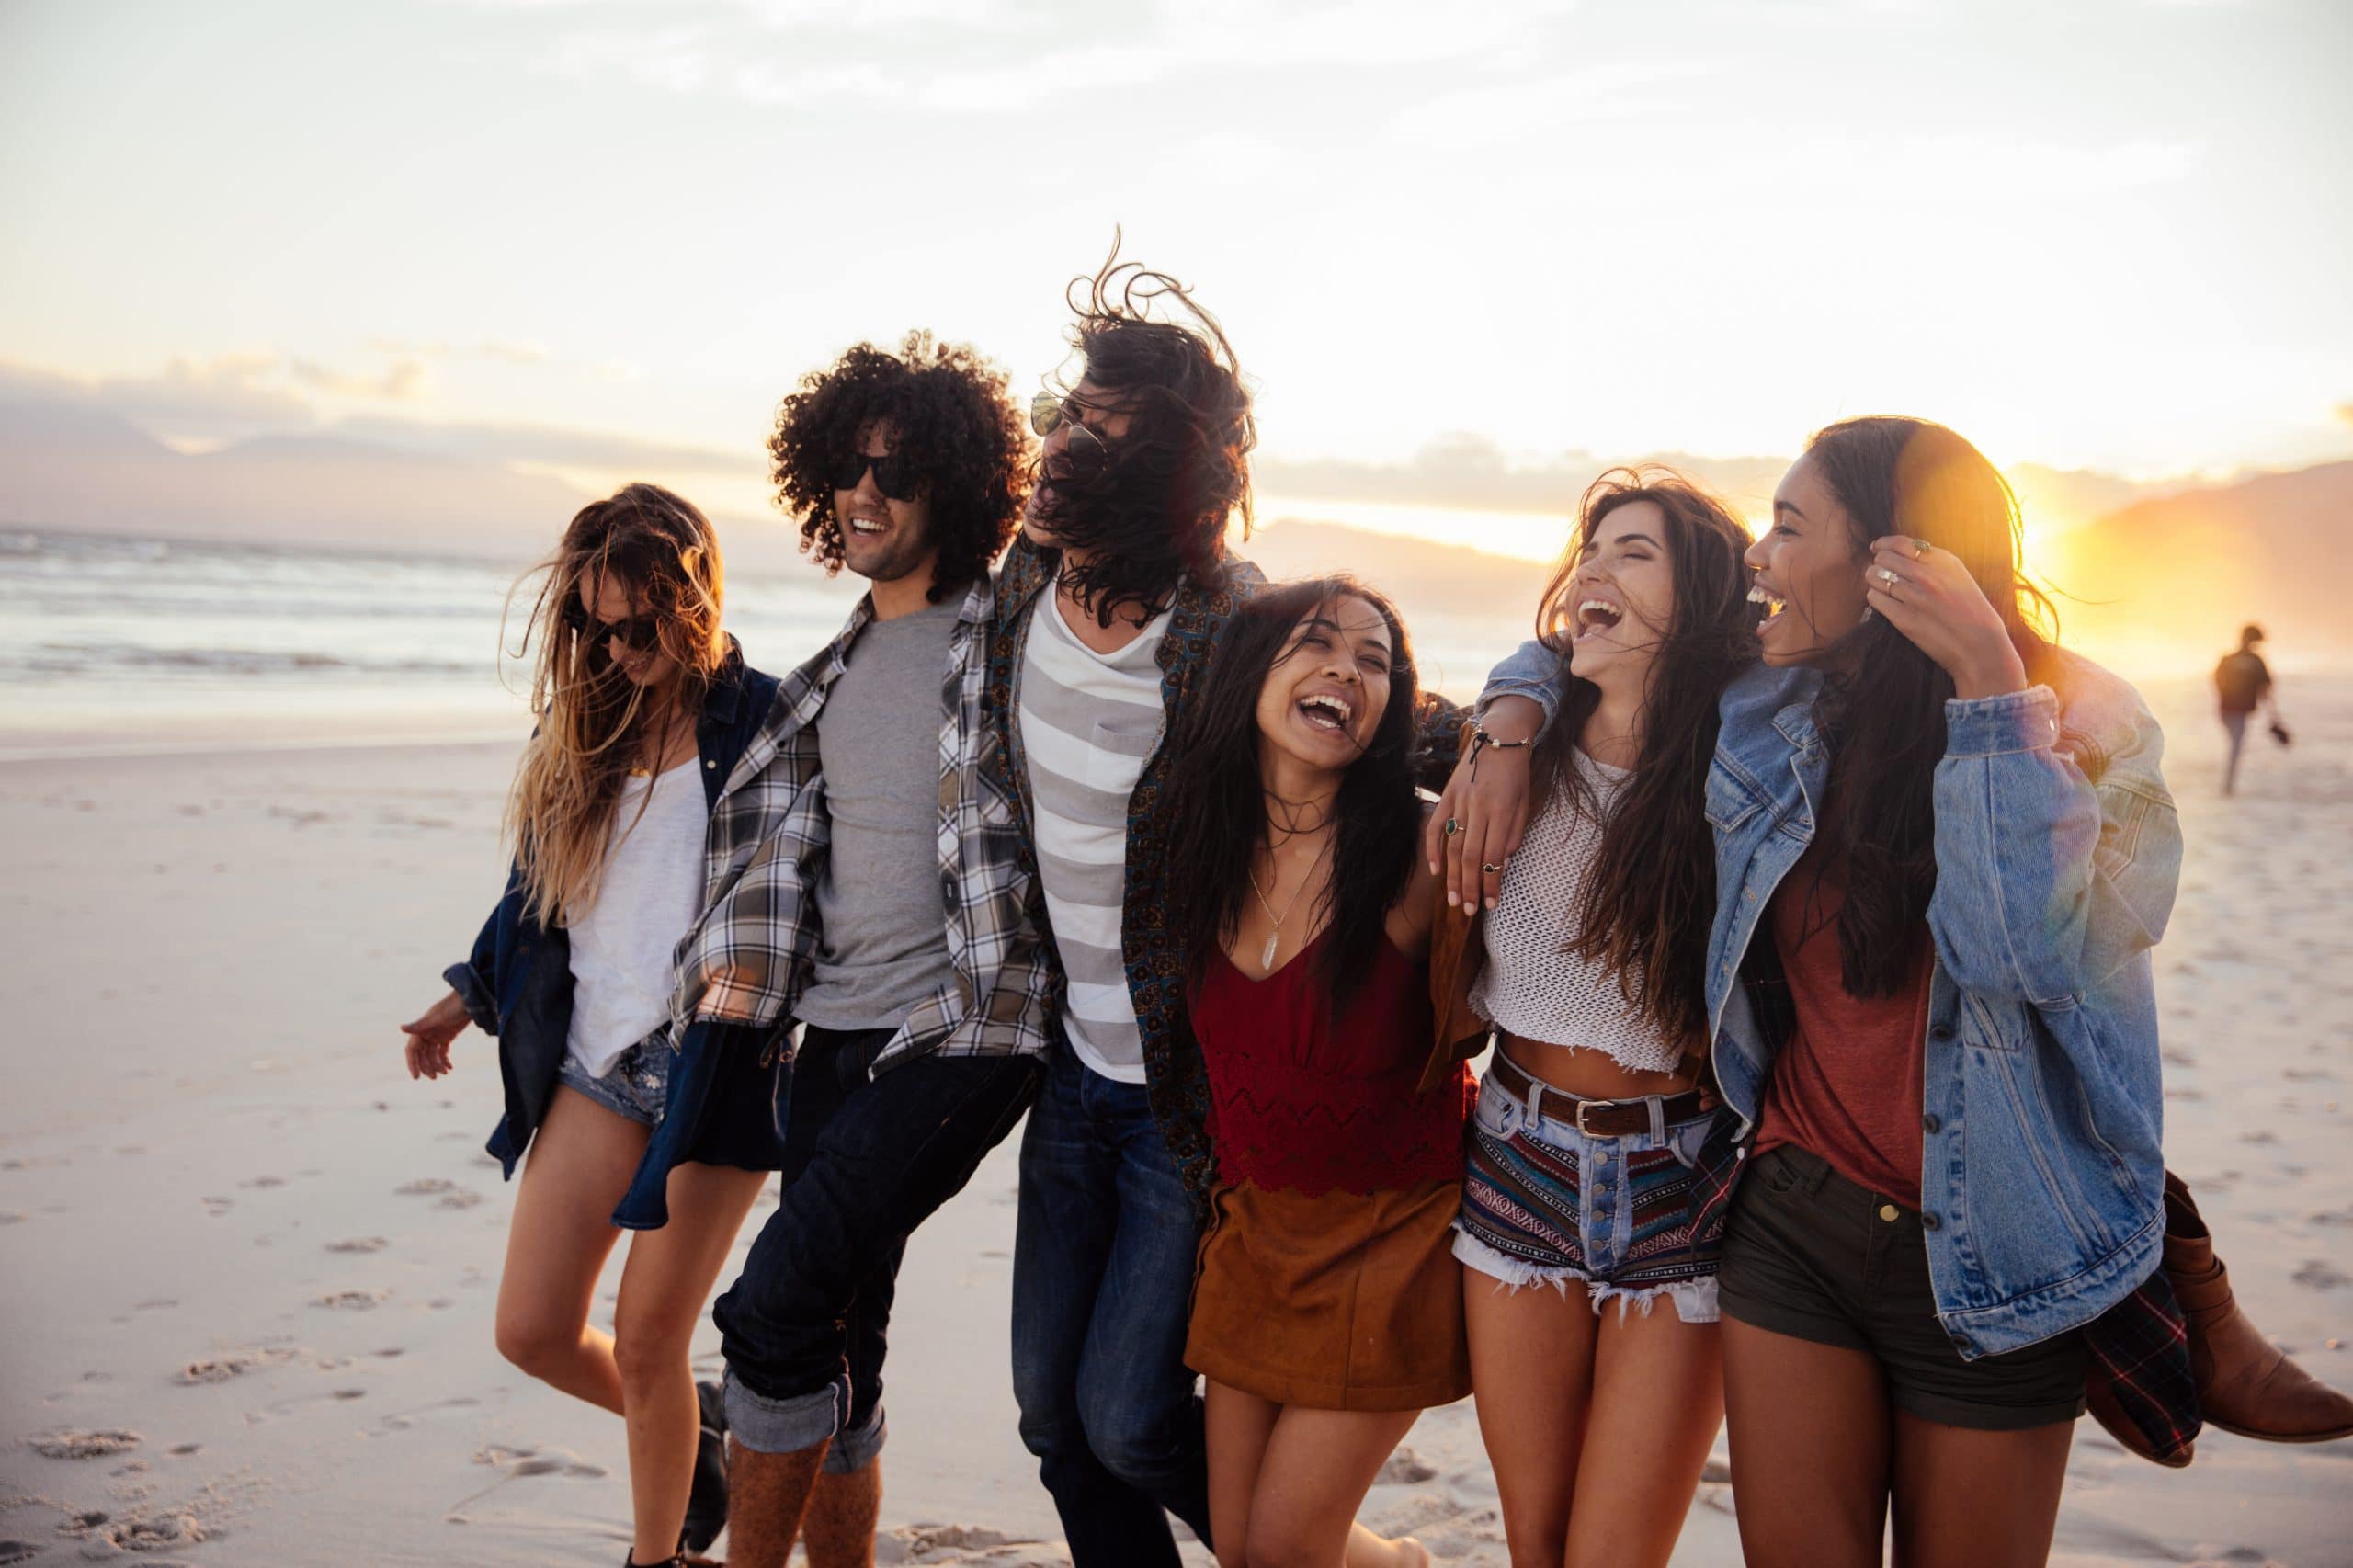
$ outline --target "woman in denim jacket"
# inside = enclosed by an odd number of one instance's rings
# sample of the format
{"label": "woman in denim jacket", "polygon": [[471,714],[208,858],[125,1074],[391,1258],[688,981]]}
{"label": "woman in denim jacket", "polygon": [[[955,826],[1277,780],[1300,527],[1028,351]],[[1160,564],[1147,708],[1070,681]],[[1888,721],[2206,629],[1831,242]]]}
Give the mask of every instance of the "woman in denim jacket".
{"label": "woman in denim jacket", "polygon": [[1733,1209],[1722,1281],[1728,1411],[1745,1551],[1752,1562],[1876,1563],[1891,1502],[1901,1562],[2040,1562],[2047,1556],[2086,1368],[2080,1329],[2131,1294],[2158,1266],[2164,1231],[2158,1036],[2149,955],[2170,913],[2182,850],[2155,724],[2130,686],[2047,641],[2030,619],[2040,598],[2018,575],[2016,503],[1997,470],[1953,431],[1918,420],[1850,419],[1820,432],[1776,492],[1773,523],[1753,549],[1764,664],[1727,689],[1706,808],[1718,837],[1718,900],[1707,974],[1719,1087],[1754,1141]]}
{"label": "woman in denim jacket", "polygon": [[[531,1148],[512,1221],[495,1319],[500,1352],[535,1378],[627,1417],[635,1527],[631,1563],[665,1563],[716,1537],[727,1511],[714,1385],[695,1385],[688,1343],[745,1214],[782,1153],[776,1120],[776,1055],[741,1030],[700,1021],[674,1041],[669,1009],[676,945],[704,909],[709,819],[778,692],[774,678],[748,668],[719,624],[722,571],[711,527],[688,501],[642,483],[578,513],[551,562],[525,642],[540,648],[532,703],[540,722],[520,762],[507,815],[518,849],[507,890],[466,961],[446,971],[451,990],[404,1030],[412,1077],[436,1078],[450,1069],[450,1043],[470,1020],[498,1039],[507,1111],[488,1145],[508,1174]],[[622,1227],[640,1230],[622,1273],[611,1336],[587,1324],[595,1286]]]}

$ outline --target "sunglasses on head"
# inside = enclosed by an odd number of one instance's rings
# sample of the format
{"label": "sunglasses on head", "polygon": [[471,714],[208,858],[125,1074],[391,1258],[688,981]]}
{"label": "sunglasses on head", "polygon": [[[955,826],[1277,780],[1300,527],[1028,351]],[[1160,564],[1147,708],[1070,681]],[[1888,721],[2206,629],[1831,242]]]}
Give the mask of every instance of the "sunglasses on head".
{"label": "sunglasses on head", "polygon": [[659,625],[657,618],[650,613],[634,616],[620,621],[595,620],[576,597],[566,597],[562,613],[564,623],[594,642],[601,644],[608,639],[617,639],[631,652],[642,653],[654,647],[658,643]]}
{"label": "sunglasses on head", "polygon": [[854,450],[843,454],[835,463],[828,478],[834,489],[841,493],[857,489],[870,468],[878,489],[886,499],[904,502],[917,498],[918,478],[912,460],[897,451],[878,457]]}

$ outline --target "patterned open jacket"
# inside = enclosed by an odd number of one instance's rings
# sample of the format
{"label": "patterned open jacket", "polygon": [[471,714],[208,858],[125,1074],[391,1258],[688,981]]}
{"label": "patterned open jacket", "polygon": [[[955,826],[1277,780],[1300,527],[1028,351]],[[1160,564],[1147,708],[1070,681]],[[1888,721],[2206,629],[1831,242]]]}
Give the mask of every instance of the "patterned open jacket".
{"label": "patterned open jacket", "polygon": [[[1162,677],[1163,720],[1152,754],[1129,800],[1121,930],[1122,960],[1138,1023],[1150,1107],[1199,1217],[1204,1218],[1213,1168],[1206,1126],[1209,1098],[1205,1068],[1185,1017],[1183,956],[1166,917],[1170,855],[1163,796],[1173,762],[1167,744],[1200,687],[1218,635],[1240,604],[1266,585],[1256,566],[1229,554],[1219,581],[1180,580],[1156,656]],[[999,743],[989,750],[1001,784],[1017,803],[1020,865],[1027,881],[1031,920],[1050,937],[1042,945],[1058,1006],[1065,984],[1055,953],[1036,862],[1034,808],[1013,699],[1033,612],[1059,570],[1060,553],[1017,536],[1000,566],[987,665],[986,707]]]}

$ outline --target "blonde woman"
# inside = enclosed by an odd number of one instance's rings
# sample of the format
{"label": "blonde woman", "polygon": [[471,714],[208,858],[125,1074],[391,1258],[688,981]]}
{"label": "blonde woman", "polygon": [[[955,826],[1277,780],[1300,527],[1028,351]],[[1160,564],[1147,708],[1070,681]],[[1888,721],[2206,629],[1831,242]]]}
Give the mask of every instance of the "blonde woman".
{"label": "blonde woman", "polygon": [[[689,502],[640,483],[580,511],[548,565],[523,644],[538,650],[532,704],[539,725],[519,763],[506,813],[516,859],[506,893],[465,961],[445,971],[451,989],[404,1030],[411,1077],[435,1078],[450,1070],[450,1043],[470,1021],[498,1039],[506,1113],[488,1145],[509,1175],[530,1149],[512,1221],[495,1319],[501,1354],[548,1384],[625,1416],[635,1532],[628,1564],[678,1563],[715,1538],[726,1517],[725,1476],[715,1388],[695,1385],[688,1342],[743,1220],[781,1154],[770,1043],[729,1027],[699,1022],[674,1040],[669,1023],[675,949],[706,904],[706,840],[713,809],[777,694],[776,679],[749,668],[720,624],[722,571],[711,526]],[[588,1324],[593,1290],[621,1228],[638,1230],[624,1267],[610,1335]]]}

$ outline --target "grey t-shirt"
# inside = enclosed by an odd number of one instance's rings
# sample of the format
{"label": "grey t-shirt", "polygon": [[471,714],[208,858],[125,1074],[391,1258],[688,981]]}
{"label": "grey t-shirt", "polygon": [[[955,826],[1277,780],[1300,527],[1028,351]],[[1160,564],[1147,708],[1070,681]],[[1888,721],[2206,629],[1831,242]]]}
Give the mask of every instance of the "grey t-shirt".
{"label": "grey t-shirt", "polygon": [[915,614],[870,623],[860,631],[817,720],[818,746],[830,824],[830,850],[814,895],[822,929],[812,978],[797,1008],[801,1021],[836,1029],[893,1028],[952,974],[937,856],[943,683],[960,603],[951,600]]}

